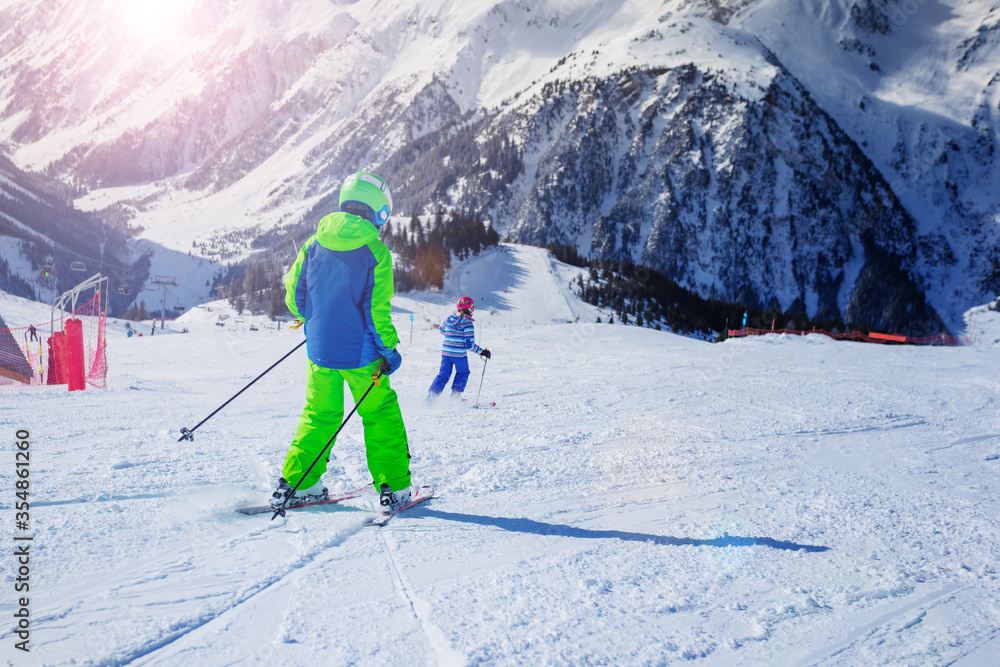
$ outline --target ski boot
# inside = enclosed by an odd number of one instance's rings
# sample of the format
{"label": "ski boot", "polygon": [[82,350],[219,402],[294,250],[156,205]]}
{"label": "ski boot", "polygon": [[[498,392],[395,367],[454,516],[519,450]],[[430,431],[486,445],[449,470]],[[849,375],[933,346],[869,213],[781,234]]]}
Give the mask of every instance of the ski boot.
{"label": "ski boot", "polygon": [[[299,489],[292,494],[292,488],[283,477],[279,479],[279,484],[269,501],[270,506],[276,509],[284,503],[284,507],[291,507],[308,503],[324,501],[329,499],[328,489],[322,485],[322,481],[318,481],[315,485],[306,489]],[[288,501],[284,502],[287,496]]]}
{"label": "ski boot", "polygon": [[410,502],[411,492],[409,487],[398,491],[393,492],[387,484],[382,483],[380,487],[380,511],[383,513],[390,513],[395,512],[405,505]]}

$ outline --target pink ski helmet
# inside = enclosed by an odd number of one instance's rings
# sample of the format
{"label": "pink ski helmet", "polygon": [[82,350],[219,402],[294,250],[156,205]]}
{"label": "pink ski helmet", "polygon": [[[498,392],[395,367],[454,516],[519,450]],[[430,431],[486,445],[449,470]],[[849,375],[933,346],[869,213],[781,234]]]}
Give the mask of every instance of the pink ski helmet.
{"label": "pink ski helmet", "polygon": [[471,311],[475,309],[475,305],[473,299],[466,296],[462,296],[457,302],[457,306],[456,306],[458,310],[467,310]]}

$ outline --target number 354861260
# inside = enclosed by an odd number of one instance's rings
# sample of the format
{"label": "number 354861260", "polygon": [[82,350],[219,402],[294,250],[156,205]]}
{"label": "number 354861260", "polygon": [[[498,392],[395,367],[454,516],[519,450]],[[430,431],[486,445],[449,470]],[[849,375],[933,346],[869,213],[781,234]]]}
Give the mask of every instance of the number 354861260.
{"label": "number 354861260", "polygon": [[28,511],[30,507],[28,502],[30,486],[29,476],[30,472],[30,444],[29,439],[30,433],[23,429],[16,432],[16,469],[15,474],[17,479],[15,483],[17,500],[16,507],[18,521],[28,521]]}

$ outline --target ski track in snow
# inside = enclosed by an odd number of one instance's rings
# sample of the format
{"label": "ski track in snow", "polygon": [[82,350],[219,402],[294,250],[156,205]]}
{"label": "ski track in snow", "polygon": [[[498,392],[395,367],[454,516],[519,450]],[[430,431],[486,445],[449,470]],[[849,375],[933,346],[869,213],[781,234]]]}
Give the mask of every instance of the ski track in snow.
{"label": "ski track in snow", "polygon": [[391,532],[391,528],[376,528],[380,541],[385,548],[395,584],[400,595],[411,608],[415,616],[418,620],[430,646],[437,658],[437,663],[443,667],[458,667],[466,664],[464,656],[453,649],[444,633],[433,622],[431,605],[411,592],[410,588],[404,580],[393,552],[395,545],[394,541],[387,537],[387,533]]}
{"label": "ski track in snow", "polygon": [[[399,295],[394,302],[404,364],[391,380],[400,397],[413,455],[414,484],[432,483],[439,495],[380,529],[364,528],[371,497],[289,513],[286,518],[238,515],[233,508],[263,502],[272,490],[304,397],[304,351],[299,351],[197,431],[194,442],[177,442],[180,427],[194,425],[301,340],[299,331],[265,329],[255,332],[191,320],[191,333],[127,339],[111,324],[108,391],[1,393],[3,429],[32,431],[32,664],[52,665],[385,664],[472,665],[552,664],[989,664],[998,644],[1000,528],[997,344],[990,311],[977,314],[982,343],[960,349],[896,347],[835,342],[822,337],[765,337],[714,344],[632,327],[592,323],[599,311],[574,299],[568,286],[576,272],[533,248],[509,246],[459,264],[442,293]],[[439,324],[462,292],[477,299],[477,340],[495,353],[487,368],[472,355],[469,402],[479,388],[498,408],[478,411],[443,398],[429,407],[423,400],[440,358]],[[333,491],[367,482],[360,423],[351,421],[337,441],[325,479]],[[4,316],[14,327],[31,309],[4,301]],[[0,664],[26,664],[7,640],[0,650]],[[0,597],[0,614],[12,614],[11,595]],[[0,467],[4,488],[12,488],[11,466]],[[13,499],[1,498],[0,505],[10,518]],[[5,563],[3,577],[11,591],[13,576]]]}

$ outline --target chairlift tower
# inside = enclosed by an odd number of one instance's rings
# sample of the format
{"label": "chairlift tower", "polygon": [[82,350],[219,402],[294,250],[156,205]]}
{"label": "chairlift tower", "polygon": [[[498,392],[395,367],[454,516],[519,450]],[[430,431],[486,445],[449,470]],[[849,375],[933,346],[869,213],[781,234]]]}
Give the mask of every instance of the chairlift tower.
{"label": "chairlift tower", "polygon": [[162,286],[163,288],[161,308],[161,331],[165,328],[166,295],[166,288],[169,286],[177,287],[176,278],[171,276],[155,276],[155,280],[151,281],[153,285]]}

